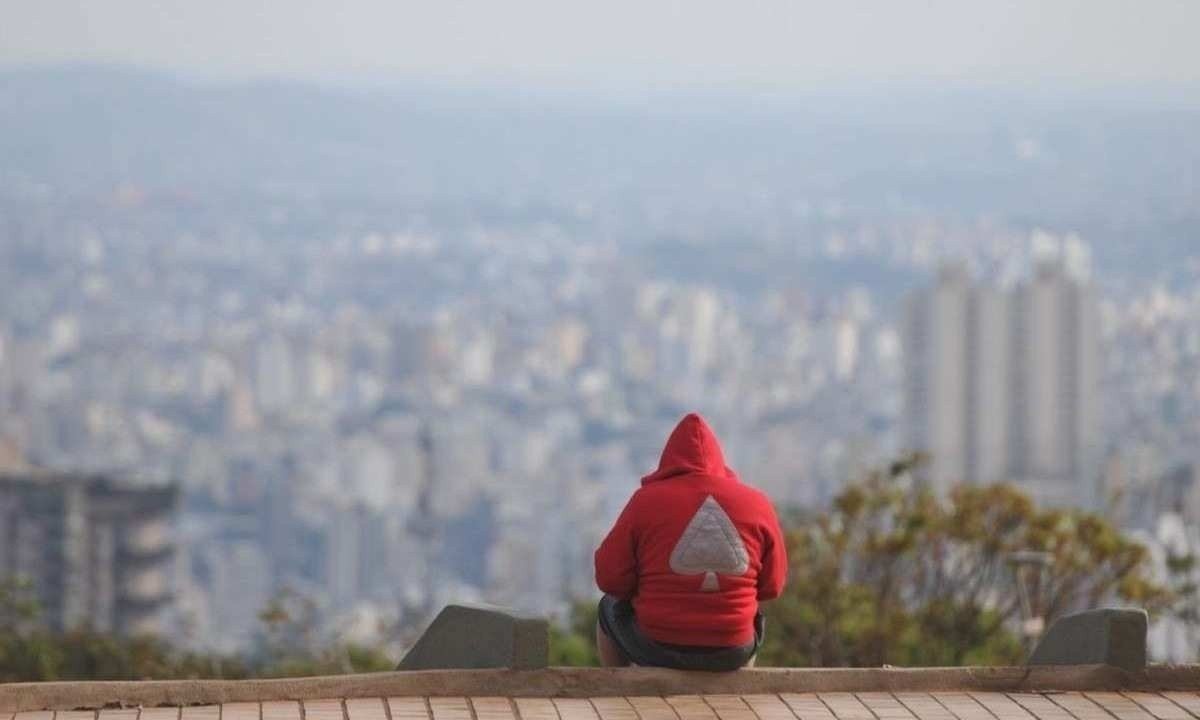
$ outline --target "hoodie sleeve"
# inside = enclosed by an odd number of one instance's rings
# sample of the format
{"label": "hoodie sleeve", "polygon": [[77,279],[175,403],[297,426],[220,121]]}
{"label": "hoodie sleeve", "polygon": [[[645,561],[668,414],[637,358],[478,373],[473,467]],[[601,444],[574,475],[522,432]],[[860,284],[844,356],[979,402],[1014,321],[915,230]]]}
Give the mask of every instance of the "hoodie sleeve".
{"label": "hoodie sleeve", "polygon": [[634,518],[634,506],[638,496],[636,492],[623,510],[613,527],[595,552],[595,576],[597,585],[602,592],[624,600],[633,597],[637,584],[637,565],[636,534]]}
{"label": "hoodie sleeve", "polygon": [[764,601],[775,599],[781,594],[786,581],[788,562],[785,543],[777,516],[771,503],[766,501],[768,519],[765,529],[760,571],[757,581],[757,600]]}

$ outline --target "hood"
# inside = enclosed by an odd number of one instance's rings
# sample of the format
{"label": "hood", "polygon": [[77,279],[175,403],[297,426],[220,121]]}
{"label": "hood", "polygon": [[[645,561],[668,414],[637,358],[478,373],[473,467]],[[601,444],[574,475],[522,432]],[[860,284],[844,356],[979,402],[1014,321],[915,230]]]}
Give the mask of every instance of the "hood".
{"label": "hood", "polygon": [[719,478],[737,479],[732,470],[726,466],[719,442],[711,428],[699,414],[691,413],[682,419],[671,434],[663,450],[658,469],[654,472],[642,478],[642,485],[683,475],[696,474]]}

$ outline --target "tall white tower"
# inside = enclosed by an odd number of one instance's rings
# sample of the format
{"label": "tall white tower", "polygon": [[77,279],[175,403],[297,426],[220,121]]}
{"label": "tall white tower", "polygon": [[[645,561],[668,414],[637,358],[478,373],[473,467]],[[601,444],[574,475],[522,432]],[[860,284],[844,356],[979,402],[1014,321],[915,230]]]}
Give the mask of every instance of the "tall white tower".
{"label": "tall white tower", "polygon": [[1038,267],[1033,280],[1017,289],[1014,320],[1015,336],[1013,360],[1016,366],[1014,394],[1013,447],[1010,470],[1014,478],[1036,497],[1051,504],[1093,506],[1096,501],[1096,471],[1099,344],[1098,307],[1092,290],[1064,272],[1062,265],[1047,263]]}
{"label": "tall white tower", "polygon": [[1044,504],[1094,507],[1096,500],[1099,337],[1097,303],[1091,288],[1065,271],[1058,259],[1041,262],[1033,278],[1009,291],[973,284],[962,267],[944,268],[933,287],[918,291],[909,300],[905,321],[905,409],[907,446],[931,454],[931,464],[923,477],[940,493],[960,482],[974,483],[1015,482]]}
{"label": "tall white tower", "polygon": [[926,471],[926,479],[939,492],[945,492],[950,486],[967,478],[968,474],[968,306],[970,283],[965,267],[943,267],[935,286],[917,292],[909,301],[905,321],[905,390],[907,445],[929,452],[935,460]]}

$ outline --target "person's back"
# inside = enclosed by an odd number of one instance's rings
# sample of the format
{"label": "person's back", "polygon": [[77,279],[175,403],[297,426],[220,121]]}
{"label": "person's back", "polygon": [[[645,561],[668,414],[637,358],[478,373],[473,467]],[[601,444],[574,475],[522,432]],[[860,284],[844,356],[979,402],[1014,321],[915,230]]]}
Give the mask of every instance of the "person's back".
{"label": "person's back", "polygon": [[[680,664],[670,659],[657,660],[659,646],[697,657],[706,651],[743,650],[747,660],[757,647],[756,622],[759,601],[778,597],[786,578],[787,558],[774,508],[763,493],[742,483],[726,465],[717,439],[703,419],[692,413],[681,421],[666,444],[657,470],[646,477],[595,554],[596,584],[608,596],[601,606],[601,642],[612,639],[627,658],[649,664]],[[620,627],[620,606],[626,600],[629,628]],[[640,635],[650,642],[646,653],[633,646]],[[648,653],[651,658],[628,657]]]}

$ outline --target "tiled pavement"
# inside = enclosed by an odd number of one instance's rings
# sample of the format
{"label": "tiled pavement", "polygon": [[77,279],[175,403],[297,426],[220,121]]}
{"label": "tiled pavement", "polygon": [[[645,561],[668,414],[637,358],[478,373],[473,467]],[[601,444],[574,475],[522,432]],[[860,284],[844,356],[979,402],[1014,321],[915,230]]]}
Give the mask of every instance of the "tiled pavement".
{"label": "tiled pavement", "polygon": [[0,720],[1200,720],[1200,694],[1189,692],[1083,692],[1037,693],[950,692],[866,692],[862,693],[787,693],[775,695],[710,695],[568,698],[448,697],[337,698],[320,700],[225,703],[221,705],[78,711],[0,713]]}

